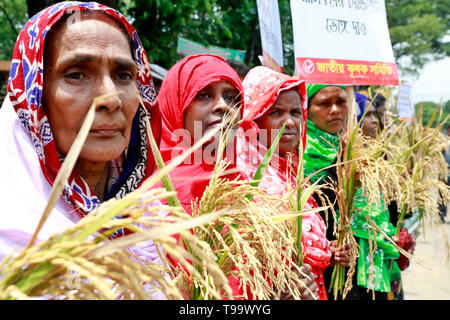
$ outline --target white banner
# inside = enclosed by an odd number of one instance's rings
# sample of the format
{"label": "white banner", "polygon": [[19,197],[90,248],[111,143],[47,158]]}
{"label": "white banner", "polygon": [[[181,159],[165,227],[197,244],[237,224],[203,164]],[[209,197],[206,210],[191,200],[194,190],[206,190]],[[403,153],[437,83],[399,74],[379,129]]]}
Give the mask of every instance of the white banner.
{"label": "white banner", "polygon": [[291,0],[291,7],[293,24],[295,57],[298,65],[300,75],[313,81],[312,83],[327,83],[322,81],[326,79],[331,79],[331,83],[354,84],[398,84],[398,75],[389,34],[384,0]]}
{"label": "white banner", "polygon": [[282,73],[283,67],[283,54],[282,41],[278,0],[257,0],[257,4],[262,47],[263,51],[264,65]]}
{"label": "white banner", "polygon": [[401,84],[398,88],[399,92],[397,104],[397,112],[399,117],[403,119],[405,119],[412,120],[414,116],[413,104],[411,98],[411,86],[406,84]]}

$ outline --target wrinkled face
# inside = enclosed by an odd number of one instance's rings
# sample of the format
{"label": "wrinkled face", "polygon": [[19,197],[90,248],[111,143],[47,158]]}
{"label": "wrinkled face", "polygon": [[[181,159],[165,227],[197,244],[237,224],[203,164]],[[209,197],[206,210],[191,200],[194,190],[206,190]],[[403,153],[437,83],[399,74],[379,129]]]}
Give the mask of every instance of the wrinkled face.
{"label": "wrinkled face", "polygon": [[342,88],[335,86],[328,86],[319,91],[311,98],[308,113],[308,118],[321,130],[331,134],[335,135],[346,126],[348,109],[347,107],[346,92]]}
{"label": "wrinkled face", "polygon": [[[222,125],[222,121],[224,117],[227,119],[238,111],[240,99],[238,90],[228,81],[224,80],[212,83],[206,86],[198,92],[196,96],[184,112],[184,127],[189,133],[194,143],[199,140],[212,129]],[[219,145],[219,140],[217,135],[213,142],[208,145],[211,147],[215,147]],[[235,121],[240,121],[240,114],[237,114]],[[227,127],[227,123],[224,123],[224,128]]]}
{"label": "wrinkled face", "polygon": [[[304,122],[301,105],[301,101],[298,89],[295,88],[281,93],[275,103],[264,115],[257,119],[255,121],[260,130],[259,140],[268,148],[270,147],[277,136],[284,123],[286,122],[286,127],[278,145],[278,152],[281,157],[286,157],[288,153],[297,154],[296,149],[298,148],[301,137],[301,130]],[[261,137],[265,134],[267,135],[267,140]]]}
{"label": "wrinkled face", "polygon": [[378,120],[375,114],[375,109],[373,105],[367,99],[365,108],[366,112],[361,124],[361,127],[363,131],[363,134],[370,137],[375,138],[377,137],[378,121]]}
{"label": "wrinkled face", "polygon": [[139,102],[133,85],[135,81],[137,69],[131,54],[131,50],[127,36],[115,23],[111,18],[101,14],[93,14],[88,16],[81,15],[81,20],[71,23],[58,25],[47,40],[44,67],[43,104],[50,123],[58,151],[63,154],[67,154],[95,97],[120,91],[120,95],[112,97],[98,104],[95,110],[95,116],[93,124],[78,159],[95,162],[104,162],[118,158],[127,147],[129,143],[132,121],[137,110]]}

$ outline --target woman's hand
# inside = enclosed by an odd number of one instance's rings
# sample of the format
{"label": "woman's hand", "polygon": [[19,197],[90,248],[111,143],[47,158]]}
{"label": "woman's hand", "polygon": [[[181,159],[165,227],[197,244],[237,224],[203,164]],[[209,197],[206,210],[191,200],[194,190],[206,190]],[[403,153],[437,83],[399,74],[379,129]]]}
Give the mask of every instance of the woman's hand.
{"label": "woman's hand", "polygon": [[[305,264],[300,267],[301,272],[296,269],[295,271],[301,281],[297,283],[297,287],[300,292],[301,296],[301,300],[316,300],[317,298],[318,289],[317,285],[315,281],[316,276],[312,273],[312,269],[309,264]],[[288,290],[280,294],[280,300],[292,300],[294,299],[291,293]]]}
{"label": "woman's hand", "polygon": [[347,243],[340,247],[337,246],[337,240],[333,240],[330,244],[330,250],[332,254],[332,263],[338,263],[346,267],[350,266],[350,265],[352,261],[351,251],[351,247],[350,243]]}

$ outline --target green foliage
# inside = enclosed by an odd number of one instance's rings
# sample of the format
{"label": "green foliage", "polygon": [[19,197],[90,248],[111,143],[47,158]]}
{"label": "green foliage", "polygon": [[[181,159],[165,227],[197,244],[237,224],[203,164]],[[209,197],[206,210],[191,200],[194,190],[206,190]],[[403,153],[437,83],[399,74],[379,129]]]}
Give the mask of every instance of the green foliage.
{"label": "green foliage", "polygon": [[[207,45],[213,45],[235,49],[246,50],[246,63],[251,67],[260,64],[258,57],[262,53],[256,0],[198,0],[184,1],[162,0],[118,0],[117,8],[129,18],[138,32],[151,62],[169,68],[181,58],[177,53],[177,40],[179,36]],[[450,1],[446,0],[386,0],[386,7],[392,45],[398,66],[403,72],[417,74],[428,61],[439,59],[450,55],[450,43],[443,40],[445,35],[449,35],[450,25]],[[0,0],[0,60],[9,60],[19,31],[27,19],[27,0]],[[278,0],[279,5],[284,57],[285,73],[292,74],[294,70],[294,51],[290,0]]]}
{"label": "green foliage", "polygon": [[176,51],[177,45],[177,37],[185,33],[192,26],[191,21],[194,13],[204,11],[208,8],[208,0],[199,0],[174,2],[167,0],[137,0],[130,1],[125,11],[121,11],[133,20],[133,25],[137,30],[151,62],[159,64],[165,67],[170,67],[177,59],[177,55]]}
{"label": "green foliage", "polygon": [[[9,1],[1,0],[0,4],[0,60],[11,60],[13,49],[19,32],[28,18],[26,0],[11,0]],[[6,78],[0,73],[0,108],[6,93]]]}
{"label": "green foliage", "polygon": [[[430,120],[437,105],[437,103],[428,101],[423,101],[425,102],[420,102],[415,104],[415,112],[417,115],[418,109],[420,105],[422,108],[422,125],[426,125]],[[441,121],[447,117],[450,113],[450,100],[449,100],[444,103],[444,102],[441,103],[442,113]],[[430,125],[435,126],[437,119]]]}
{"label": "green foliage", "polygon": [[443,40],[446,35],[450,35],[450,1],[446,0],[429,1],[427,0],[386,0],[386,4],[387,16],[391,40],[395,56],[399,67],[403,72],[416,75],[423,67],[427,62],[440,59],[450,55],[450,43]]}
{"label": "green foliage", "polygon": [[2,0],[0,3],[0,32],[1,36],[0,45],[0,60],[10,60],[11,58],[16,39],[17,39],[18,33],[28,18],[26,0],[12,0],[8,1]]}
{"label": "green foliage", "polygon": [[[166,0],[130,0],[121,2],[122,4],[119,8],[130,18],[134,20],[133,26],[137,29],[151,62],[159,64],[168,69],[182,57],[176,53],[177,40],[179,36],[198,42],[206,46],[211,45],[241,50],[246,50],[246,63],[251,67],[260,64],[258,57],[262,52],[256,0],[204,0],[182,1],[177,2]],[[292,74],[294,70],[294,61],[292,23],[289,0],[280,0],[279,4],[284,48],[285,64],[285,73]]]}

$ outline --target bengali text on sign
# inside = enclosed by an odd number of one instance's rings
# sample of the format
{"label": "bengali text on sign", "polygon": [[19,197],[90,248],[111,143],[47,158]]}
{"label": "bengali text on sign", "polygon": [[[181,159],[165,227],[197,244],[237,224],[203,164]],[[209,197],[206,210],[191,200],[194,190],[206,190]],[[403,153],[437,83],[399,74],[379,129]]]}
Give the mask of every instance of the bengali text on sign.
{"label": "bengali text on sign", "polygon": [[291,4],[294,38],[294,49],[297,71],[300,77],[310,83],[320,83],[362,85],[399,85],[398,73],[390,39],[386,16],[385,4],[383,0],[291,0]]}
{"label": "bengali text on sign", "polygon": [[311,83],[327,83],[331,84],[354,83],[358,83],[361,81],[368,85],[394,85],[398,84],[398,71],[395,63],[349,60],[326,59],[312,58],[296,58],[299,74],[302,79],[307,79]]}

